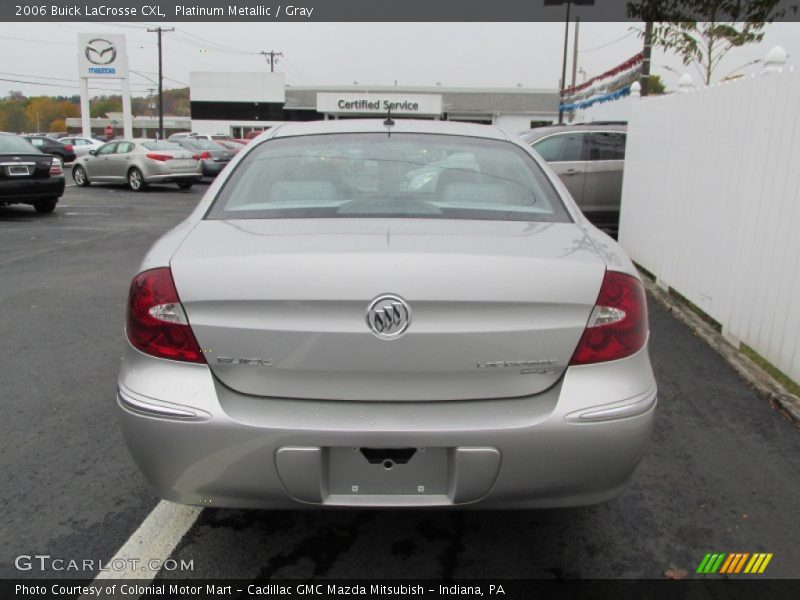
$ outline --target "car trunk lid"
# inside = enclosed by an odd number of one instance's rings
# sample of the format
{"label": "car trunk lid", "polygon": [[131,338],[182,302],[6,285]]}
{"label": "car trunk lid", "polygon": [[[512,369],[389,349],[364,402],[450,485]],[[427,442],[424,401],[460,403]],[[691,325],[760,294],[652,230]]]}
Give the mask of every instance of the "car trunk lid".
{"label": "car trunk lid", "polygon": [[38,151],[36,152],[22,153],[0,154],[0,178],[7,180],[35,178],[48,178],[51,166],[53,162],[53,157],[49,155],[45,155]]}
{"label": "car trunk lid", "polygon": [[[278,219],[272,220],[207,220],[199,223],[172,259],[171,266],[177,289],[193,330],[214,374],[226,385],[239,392],[261,396],[341,400],[424,401],[525,396],[546,390],[560,378],[585,328],[605,272],[605,264],[577,224],[409,219]],[[368,324],[367,307],[382,294],[398,295],[410,307],[411,321],[405,333],[396,339],[379,339]]]}

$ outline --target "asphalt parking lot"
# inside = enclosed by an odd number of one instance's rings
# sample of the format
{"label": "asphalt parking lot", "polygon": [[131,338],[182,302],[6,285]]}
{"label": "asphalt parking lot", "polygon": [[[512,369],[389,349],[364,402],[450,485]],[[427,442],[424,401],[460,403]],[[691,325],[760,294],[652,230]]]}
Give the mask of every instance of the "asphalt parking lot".
{"label": "asphalt parking lot", "polygon": [[[748,388],[718,355],[651,300],[651,352],[659,387],[659,412],[654,440],[626,495],[607,504],[582,509],[508,512],[440,511],[238,511],[205,509],[172,555],[193,561],[194,571],[159,576],[230,577],[254,580],[299,577],[385,578],[606,578],[663,577],[670,568],[693,572],[706,552],[774,552],[766,576],[785,578],[800,576],[800,436],[796,427]],[[155,506],[124,447],[117,425],[114,393],[123,340],[124,305],[129,282],[150,243],[191,211],[207,186],[185,191],[169,186],[138,194],[110,186],[70,187],[52,215],[39,215],[27,206],[0,207],[0,364],[2,369],[0,439],[0,503],[0,577],[65,575],[61,573],[18,572],[13,563],[18,554],[42,554],[79,559],[109,559]]]}

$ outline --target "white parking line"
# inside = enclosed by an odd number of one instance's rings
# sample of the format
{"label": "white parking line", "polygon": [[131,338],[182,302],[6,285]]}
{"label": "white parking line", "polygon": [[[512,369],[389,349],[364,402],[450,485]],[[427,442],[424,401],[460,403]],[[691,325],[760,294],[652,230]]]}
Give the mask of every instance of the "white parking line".
{"label": "white parking line", "polygon": [[[186,533],[196,521],[203,509],[199,507],[186,506],[165,501],[160,501],[126,542],[108,562],[110,569],[100,573],[93,582],[93,587],[98,587],[106,580],[136,579],[137,583],[146,584],[154,579],[159,570],[150,568],[156,564],[163,565]],[[80,600],[90,599],[95,596],[83,595]],[[116,570],[116,565],[127,565],[124,569]],[[126,595],[126,598],[133,600],[139,596]]]}

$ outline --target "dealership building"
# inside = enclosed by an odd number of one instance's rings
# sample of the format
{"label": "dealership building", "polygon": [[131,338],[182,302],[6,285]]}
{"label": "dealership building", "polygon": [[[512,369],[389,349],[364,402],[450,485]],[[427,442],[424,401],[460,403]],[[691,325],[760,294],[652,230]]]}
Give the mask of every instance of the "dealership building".
{"label": "dealership building", "polygon": [[[269,73],[191,72],[190,77],[191,118],[165,117],[165,134],[190,130],[196,133],[225,133],[237,138],[243,137],[250,131],[268,128],[285,122],[386,116],[391,108],[393,117],[438,120],[464,121],[496,125],[514,133],[558,120],[558,91],[520,87],[504,88],[452,88],[441,86],[369,86],[356,84],[347,86],[287,86],[284,73]],[[154,136],[158,119],[134,117],[134,135]],[[99,133],[109,121],[114,127],[113,116],[108,119],[92,119],[92,131]],[[68,119],[68,128],[72,129],[72,119]]]}

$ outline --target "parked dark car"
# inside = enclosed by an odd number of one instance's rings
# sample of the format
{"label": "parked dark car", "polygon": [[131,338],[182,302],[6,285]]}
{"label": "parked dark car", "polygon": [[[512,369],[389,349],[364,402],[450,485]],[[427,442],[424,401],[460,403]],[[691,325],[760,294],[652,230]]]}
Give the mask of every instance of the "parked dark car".
{"label": "parked dark car", "polygon": [[193,153],[193,156],[200,161],[202,174],[205,177],[216,177],[229,162],[233,157],[235,153],[214,141],[200,138],[178,138],[169,140],[178,144]]}
{"label": "parked dark car", "polygon": [[57,157],[46,155],[22,137],[6,133],[0,133],[0,205],[22,203],[32,205],[37,212],[47,213],[54,210],[65,189],[65,179],[61,160]]}
{"label": "parked dark car", "polygon": [[521,134],[522,138],[549,163],[550,167],[557,173],[587,218],[599,228],[613,234],[618,230],[626,139],[626,125],[618,123],[585,123],[587,124],[542,127]]}
{"label": "parked dark car", "polygon": [[45,154],[49,154],[57,156],[65,163],[70,163],[74,161],[76,157],[72,144],[66,144],[52,138],[45,136],[26,135],[28,136],[21,136],[26,139],[34,146]]}
{"label": "parked dark car", "polygon": [[245,148],[246,143],[241,142],[234,140],[214,140],[219,144],[225,148],[229,150],[235,154]]}

